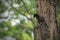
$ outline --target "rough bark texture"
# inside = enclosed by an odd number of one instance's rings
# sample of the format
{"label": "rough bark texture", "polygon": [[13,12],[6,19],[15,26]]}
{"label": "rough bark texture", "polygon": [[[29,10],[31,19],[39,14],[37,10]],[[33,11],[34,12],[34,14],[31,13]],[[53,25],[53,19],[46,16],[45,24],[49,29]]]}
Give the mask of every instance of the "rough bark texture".
{"label": "rough bark texture", "polygon": [[42,40],[40,28],[39,29],[40,25],[39,25],[35,27],[34,30],[34,40]]}
{"label": "rough bark texture", "polygon": [[[43,17],[45,20],[41,22],[38,21],[39,24],[41,25],[39,27],[40,28],[40,31],[37,30],[36,33],[39,33],[37,37],[37,34],[35,34],[36,35],[35,38],[36,40],[59,40],[57,38],[56,0],[37,0],[37,13],[39,15],[39,17]],[[37,39],[38,37],[42,39]],[[41,35],[41,37],[38,36]],[[39,18],[41,20],[41,19]],[[47,25],[46,24],[47,24]],[[40,32],[40,33],[39,32]],[[42,38],[41,38],[42,37]]]}

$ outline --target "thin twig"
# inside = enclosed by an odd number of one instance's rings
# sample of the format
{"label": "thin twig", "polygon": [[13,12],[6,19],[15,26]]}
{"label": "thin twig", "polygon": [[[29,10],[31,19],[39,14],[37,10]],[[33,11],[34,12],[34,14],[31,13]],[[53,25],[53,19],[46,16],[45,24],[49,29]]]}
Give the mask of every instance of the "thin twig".
{"label": "thin twig", "polygon": [[[12,4],[8,2],[12,8],[14,8],[18,13],[22,13],[20,14],[24,16],[29,20],[32,21],[33,24],[35,25],[35,24],[31,18],[29,18],[26,16],[21,12],[12,6]],[[25,4],[24,3],[24,5],[25,5]],[[25,6],[25,8],[26,8],[26,7]]]}

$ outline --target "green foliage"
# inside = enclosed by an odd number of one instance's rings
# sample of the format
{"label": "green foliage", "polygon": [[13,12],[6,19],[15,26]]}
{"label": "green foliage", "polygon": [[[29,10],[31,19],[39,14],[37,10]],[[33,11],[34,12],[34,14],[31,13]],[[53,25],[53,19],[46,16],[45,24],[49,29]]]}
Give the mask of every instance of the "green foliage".
{"label": "green foliage", "polygon": [[0,13],[4,12],[7,8],[0,0]]}
{"label": "green foliage", "polygon": [[59,26],[60,24],[60,7],[57,7],[57,13],[56,11],[57,15],[57,19]]}
{"label": "green foliage", "polygon": [[[35,0],[29,0],[23,1],[25,0],[21,1],[23,0],[11,0],[10,3],[11,9],[10,7],[9,11],[12,10],[14,11],[14,14],[9,16],[11,16],[11,18],[6,22],[0,23],[0,37],[8,36],[12,36],[13,37],[17,39],[15,40],[33,40],[33,34],[32,36],[34,26],[33,21],[33,17],[35,19],[33,16],[34,13],[36,13],[35,2]],[[0,1],[0,13],[4,12],[6,9],[5,4],[2,4]],[[14,4],[18,4],[20,6],[18,8],[13,6]],[[17,23],[15,22],[17,21],[14,21],[15,20],[17,19],[20,21]],[[14,23],[16,23],[15,25],[12,25]],[[13,23],[12,23],[12,19],[13,21]],[[9,3],[8,0],[7,2]],[[30,19],[31,19],[31,20],[30,21]],[[35,24],[35,21],[34,22]]]}

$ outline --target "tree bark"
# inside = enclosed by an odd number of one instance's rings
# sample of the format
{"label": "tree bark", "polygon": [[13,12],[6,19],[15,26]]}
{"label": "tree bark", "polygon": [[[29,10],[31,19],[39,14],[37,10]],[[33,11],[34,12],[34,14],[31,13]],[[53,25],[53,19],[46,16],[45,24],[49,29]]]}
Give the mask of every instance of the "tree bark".
{"label": "tree bark", "polygon": [[40,29],[39,27],[41,26],[39,25],[35,27],[34,30],[34,40],[42,40]]}
{"label": "tree bark", "polygon": [[[36,37],[38,36],[35,36],[35,39],[40,40],[58,40],[57,35],[57,24],[56,11],[56,2],[58,1],[54,0],[37,0],[37,14],[40,16],[38,17],[42,17],[46,20],[42,22],[39,22],[40,26],[39,25],[40,31],[39,30],[40,34],[37,35],[40,35],[41,35],[42,39],[37,39]],[[36,35],[38,34],[34,34]],[[41,19],[40,18],[40,20],[41,20]],[[47,24],[47,25],[46,26],[46,24]],[[43,26],[42,27],[42,25],[43,25]]]}

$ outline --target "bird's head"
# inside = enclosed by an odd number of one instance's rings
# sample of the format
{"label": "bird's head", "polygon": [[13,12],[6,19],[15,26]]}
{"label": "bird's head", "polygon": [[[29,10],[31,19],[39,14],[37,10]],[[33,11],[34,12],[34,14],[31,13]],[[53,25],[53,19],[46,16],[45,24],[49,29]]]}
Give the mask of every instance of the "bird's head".
{"label": "bird's head", "polygon": [[38,14],[34,14],[34,17],[39,18],[39,15]]}

